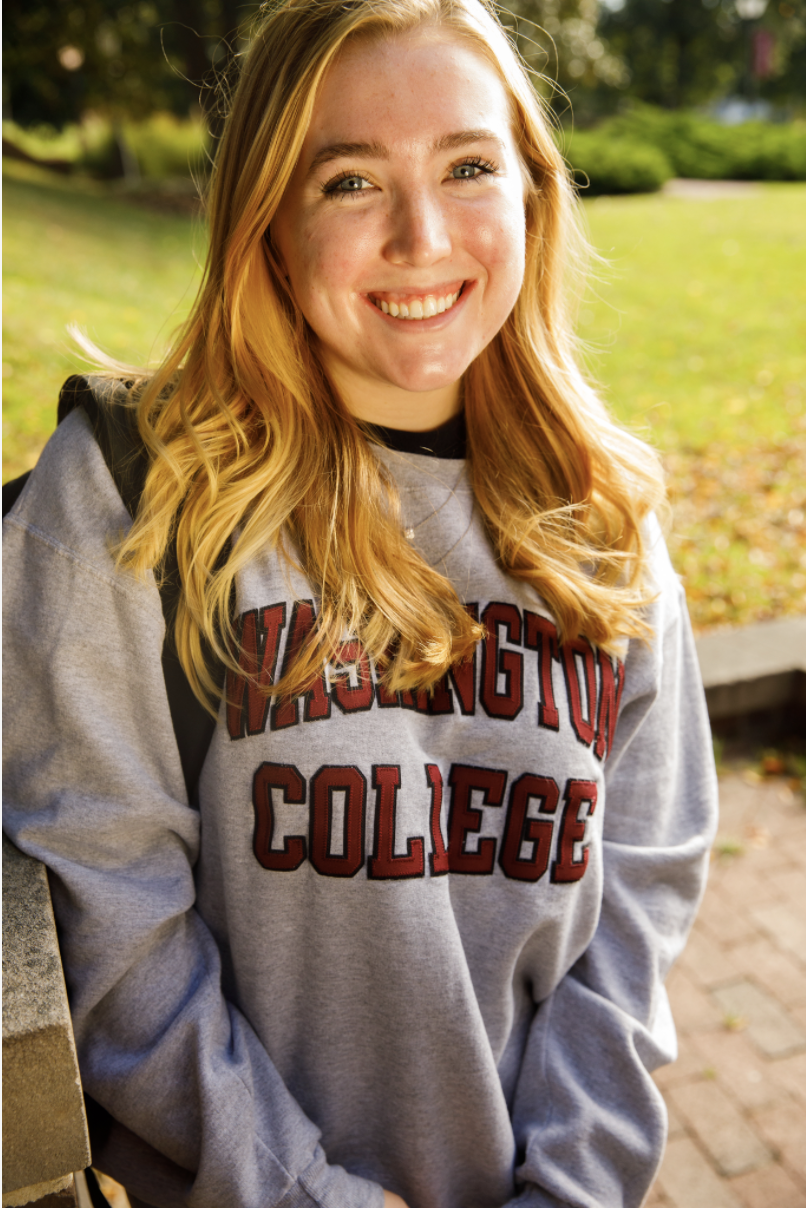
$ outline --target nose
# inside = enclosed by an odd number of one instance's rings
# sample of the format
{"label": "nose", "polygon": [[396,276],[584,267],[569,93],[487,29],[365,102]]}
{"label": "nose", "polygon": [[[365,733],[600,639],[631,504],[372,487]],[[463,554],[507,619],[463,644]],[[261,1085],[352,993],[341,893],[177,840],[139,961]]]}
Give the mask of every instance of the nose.
{"label": "nose", "polygon": [[409,192],[396,198],[390,219],[391,228],[385,249],[386,258],[394,264],[424,267],[438,262],[452,253],[452,243],[448,221],[440,198],[425,190]]}

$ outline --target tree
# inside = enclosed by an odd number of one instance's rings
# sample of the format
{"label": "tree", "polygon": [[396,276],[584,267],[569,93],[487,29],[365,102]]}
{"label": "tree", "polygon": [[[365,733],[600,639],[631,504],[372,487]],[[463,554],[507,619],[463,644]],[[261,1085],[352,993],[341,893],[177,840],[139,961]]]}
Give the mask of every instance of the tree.
{"label": "tree", "polygon": [[137,0],[123,5],[107,0],[5,0],[3,25],[4,79],[4,114],[24,126],[46,123],[59,128],[91,109],[116,119],[142,117],[157,110],[186,114],[190,106],[209,97],[210,89],[201,86],[211,75],[213,65],[226,60],[240,24],[258,6],[225,0]]}
{"label": "tree", "polygon": [[[621,58],[629,75],[629,94],[642,100],[671,108],[701,104],[718,97],[741,93],[782,98],[804,94],[803,48],[806,43],[806,0],[671,0],[608,0],[602,9],[598,31],[615,55]],[[759,71],[761,45],[767,47],[763,56],[767,69]],[[765,33],[763,44],[756,36]]]}

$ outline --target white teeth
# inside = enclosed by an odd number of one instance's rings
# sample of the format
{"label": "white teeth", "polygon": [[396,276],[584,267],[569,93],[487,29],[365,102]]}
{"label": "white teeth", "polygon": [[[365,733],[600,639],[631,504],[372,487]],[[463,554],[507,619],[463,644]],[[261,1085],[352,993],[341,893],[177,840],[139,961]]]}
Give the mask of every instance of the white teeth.
{"label": "white teeth", "polygon": [[416,321],[442,314],[453,306],[459,298],[461,289],[454,293],[445,296],[427,295],[423,298],[413,298],[407,303],[400,303],[381,301],[374,302],[382,312],[393,317]]}

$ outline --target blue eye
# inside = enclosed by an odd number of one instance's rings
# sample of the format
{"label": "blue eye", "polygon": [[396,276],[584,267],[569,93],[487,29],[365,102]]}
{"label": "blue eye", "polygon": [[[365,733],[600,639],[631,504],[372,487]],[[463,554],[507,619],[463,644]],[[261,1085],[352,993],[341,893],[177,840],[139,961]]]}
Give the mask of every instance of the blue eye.
{"label": "blue eye", "polygon": [[339,198],[345,196],[356,195],[361,192],[367,191],[369,184],[366,178],[356,172],[346,172],[322,186],[322,191],[326,196]]}
{"label": "blue eye", "polygon": [[362,177],[353,175],[338,181],[335,187],[337,191],[344,192],[356,192],[361,190],[366,182]]}
{"label": "blue eye", "polygon": [[495,164],[475,156],[453,166],[450,170],[450,177],[455,180],[468,181],[479,181],[497,173],[497,168]]}

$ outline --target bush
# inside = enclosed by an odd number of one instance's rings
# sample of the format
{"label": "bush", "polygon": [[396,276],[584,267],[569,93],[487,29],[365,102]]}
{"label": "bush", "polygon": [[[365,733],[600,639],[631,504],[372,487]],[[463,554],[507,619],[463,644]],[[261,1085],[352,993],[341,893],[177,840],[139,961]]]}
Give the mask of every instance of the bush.
{"label": "bush", "polygon": [[205,174],[207,167],[205,152],[207,140],[203,122],[177,118],[169,113],[157,113],[140,122],[125,122],[115,130],[108,119],[95,115],[86,117],[80,125],[70,125],[59,131],[46,127],[23,129],[11,122],[3,122],[3,137],[13,146],[47,166],[56,159],[65,168],[110,180],[124,174],[124,155],[143,179],[151,180]]}
{"label": "bush", "polygon": [[654,146],[624,137],[614,137],[602,131],[572,134],[565,155],[572,167],[576,183],[587,195],[650,192],[657,191],[674,173],[665,155]]}
{"label": "bush", "polygon": [[596,133],[645,143],[662,151],[678,176],[699,179],[806,180],[806,124],[795,122],[781,125],[759,122],[749,122],[734,126],[724,126],[710,119],[688,112],[670,112],[644,105],[635,105],[629,112],[605,123]]}
{"label": "bush", "polygon": [[205,156],[206,134],[202,121],[181,120],[168,113],[157,113],[145,121],[138,123],[126,123],[123,132],[125,138],[136,159],[142,176],[148,179],[197,175],[206,171],[207,163]]}

